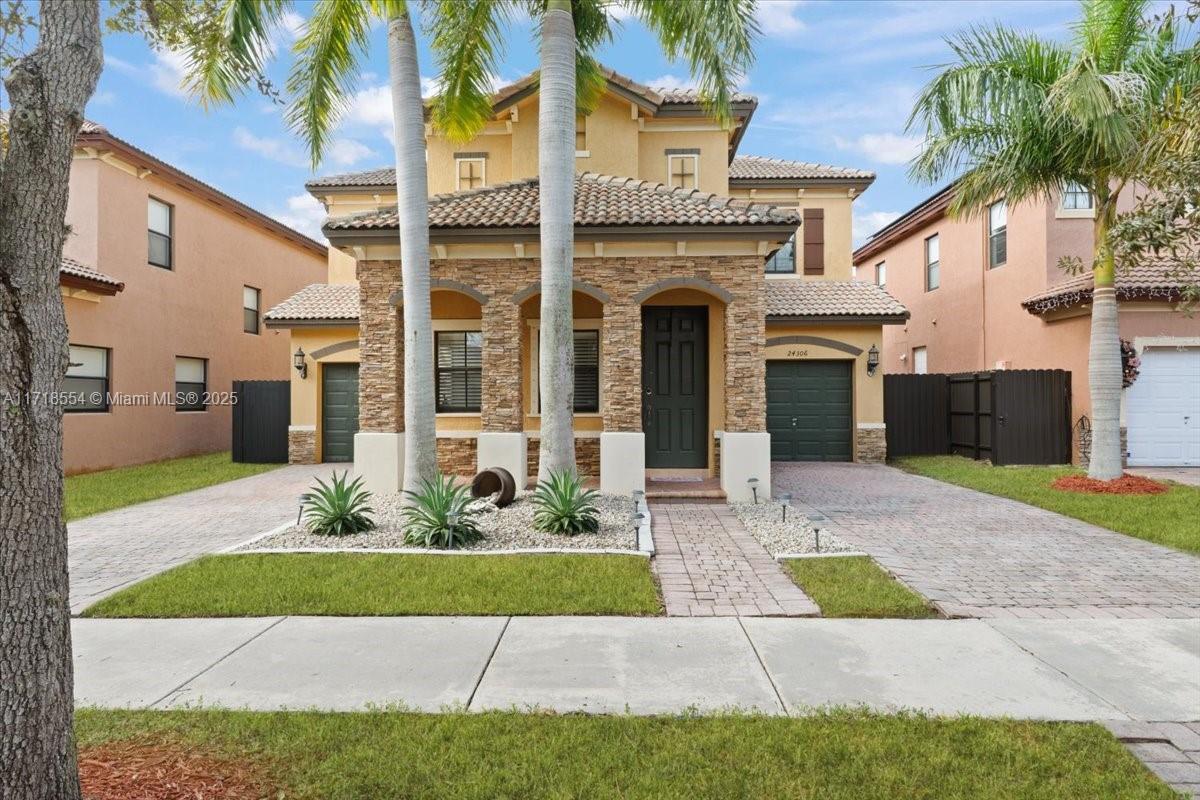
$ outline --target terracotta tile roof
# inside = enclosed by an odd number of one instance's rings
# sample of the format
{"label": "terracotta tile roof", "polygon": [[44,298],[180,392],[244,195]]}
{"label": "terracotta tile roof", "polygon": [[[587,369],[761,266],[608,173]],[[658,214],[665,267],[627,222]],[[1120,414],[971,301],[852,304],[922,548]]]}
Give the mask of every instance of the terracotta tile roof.
{"label": "terracotta tile roof", "polygon": [[814,163],[779,159],[760,156],[736,156],[729,165],[729,180],[818,179],[826,178],[831,179],[873,180],[876,176],[873,172]]}
{"label": "terracotta tile roof", "polygon": [[357,284],[313,284],[304,288],[268,311],[263,317],[269,325],[273,323],[333,321],[357,322],[359,315],[359,290]]}
{"label": "terracotta tile roof", "polygon": [[[690,190],[675,189],[654,182],[586,173],[576,177],[575,206],[575,224],[582,227],[675,226],[721,226],[798,225],[801,219],[793,210]],[[429,201],[430,229],[535,228],[540,221],[538,179],[532,178],[486,188],[436,196]],[[374,211],[330,219],[324,228],[327,233],[342,230],[396,229],[399,225],[395,206]]]}
{"label": "terracotta tile roof", "polygon": [[[1188,282],[1183,275],[1173,274],[1169,263],[1164,260],[1157,260],[1152,262],[1118,271],[1115,282],[1118,300],[1144,299],[1178,300],[1182,289]],[[1090,303],[1093,290],[1093,277],[1089,272],[1075,277],[1023,300],[1022,305],[1029,313],[1044,314],[1055,309]]]}
{"label": "terracotta tile roof", "polygon": [[897,322],[908,318],[909,312],[901,303],[876,284],[854,281],[805,280],[798,279],[769,279],[766,283],[766,305],[768,317],[854,317],[858,316],[894,318]]}
{"label": "terracotta tile roof", "polygon": [[396,184],[395,167],[380,167],[369,170],[318,177],[305,183],[305,187],[310,190],[326,187],[388,187],[394,190]]}
{"label": "terracotta tile roof", "polygon": [[79,279],[86,282],[112,287],[116,292],[123,291],[124,283],[93,268],[78,261],[64,256],[61,261],[60,270],[61,275]]}

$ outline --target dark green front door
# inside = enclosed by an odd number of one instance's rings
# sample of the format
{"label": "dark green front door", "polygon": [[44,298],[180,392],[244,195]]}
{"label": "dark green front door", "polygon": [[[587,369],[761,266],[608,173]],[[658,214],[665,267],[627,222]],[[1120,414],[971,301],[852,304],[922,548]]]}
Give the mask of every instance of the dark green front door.
{"label": "dark green front door", "polygon": [[768,361],[767,366],[766,391],[767,397],[767,427],[771,437],[771,455],[773,461],[852,461],[852,393],[851,361]]}
{"label": "dark green front door", "polygon": [[645,435],[647,468],[703,468],[707,466],[707,307],[644,307],[642,320],[643,344],[643,426]]}
{"label": "dark green front door", "polygon": [[352,462],[354,458],[354,436],[359,427],[358,364],[325,364],[323,369],[322,440],[322,460],[326,462]]}

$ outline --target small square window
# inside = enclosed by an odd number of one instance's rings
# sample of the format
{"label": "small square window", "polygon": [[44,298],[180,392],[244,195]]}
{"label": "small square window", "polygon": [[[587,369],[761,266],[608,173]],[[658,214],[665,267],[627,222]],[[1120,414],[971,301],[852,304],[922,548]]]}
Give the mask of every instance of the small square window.
{"label": "small square window", "polygon": [[189,411],[206,411],[207,375],[207,359],[176,356],[175,361],[175,408],[176,412]]}
{"label": "small square window", "polygon": [[1068,182],[1063,189],[1061,201],[1061,208],[1065,210],[1089,210],[1093,208],[1093,199],[1090,191],[1077,182]]}
{"label": "small square window", "polygon": [[69,345],[69,359],[67,372],[61,388],[70,402],[64,406],[64,413],[101,413],[109,410],[109,362],[110,351],[106,348],[73,345]]}
{"label": "small square window", "polygon": [[766,274],[795,274],[795,234],[767,259],[765,270]]}
{"label": "small square window", "polygon": [[148,263],[168,270],[173,268],[173,206],[151,197],[148,200]]}
{"label": "small square window", "polygon": [[259,289],[248,286],[243,286],[243,329],[244,333],[260,334],[260,319],[259,315],[261,294]]}
{"label": "small square window", "polygon": [[698,156],[693,154],[685,155],[668,155],[668,162],[670,187],[691,190],[697,189],[698,162]]}
{"label": "small square window", "polygon": [[456,160],[457,168],[457,190],[461,191],[466,190],[482,188],[486,185],[486,163],[484,158],[461,158]]}

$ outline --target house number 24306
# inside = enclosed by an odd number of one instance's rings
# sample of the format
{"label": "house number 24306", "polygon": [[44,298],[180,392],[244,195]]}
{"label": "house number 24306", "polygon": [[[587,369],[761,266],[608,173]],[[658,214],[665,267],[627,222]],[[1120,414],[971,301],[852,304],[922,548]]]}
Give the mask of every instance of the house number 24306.
{"label": "house number 24306", "polygon": [[791,358],[808,357],[808,350],[804,349],[792,349],[787,351],[787,357]]}

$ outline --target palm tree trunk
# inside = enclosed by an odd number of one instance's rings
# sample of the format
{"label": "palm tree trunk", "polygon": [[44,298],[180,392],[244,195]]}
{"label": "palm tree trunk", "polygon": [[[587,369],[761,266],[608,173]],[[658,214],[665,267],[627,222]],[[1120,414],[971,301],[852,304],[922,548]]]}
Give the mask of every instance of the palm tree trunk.
{"label": "palm tree trunk", "polygon": [[63,519],[62,446],[62,407],[45,399],[60,388],[67,366],[67,331],[59,282],[72,155],[85,107],[96,86],[103,64],[98,0],[42,0],[36,50],[13,64],[5,83],[12,106],[8,117],[7,146],[0,169],[0,796],[14,800],[76,800],[80,795],[73,730],[73,689],[66,528]]}
{"label": "palm tree trunk", "polygon": [[539,376],[541,425],[539,480],[563,470],[575,470],[573,419],[574,370],[572,300],[576,86],[575,75],[576,40],[570,0],[549,0],[541,28],[539,137],[541,301]]}
{"label": "palm tree trunk", "polygon": [[1107,235],[1115,215],[1115,198],[1104,197],[1098,204],[1094,236],[1096,257],[1091,320],[1089,362],[1089,382],[1092,411],[1092,440],[1088,475],[1094,479],[1109,480],[1119,477],[1123,472],[1120,444],[1120,410],[1122,387],[1122,369],[1118,323],[1118,309],[1115,290],[1115,264],[1112,251],[1107,242]]}
{"label": "palm tree trunk", "polygon": [[391,88],[394,119],[396,175],[403,300],[404,372],[404,413],[405,435],[403,489],[416,492],[423,480],[433,478],[437,472],[430,282],[427,182],[424,125],[417,50],[411,19],[406,9],[389,19],[388,42]]}

